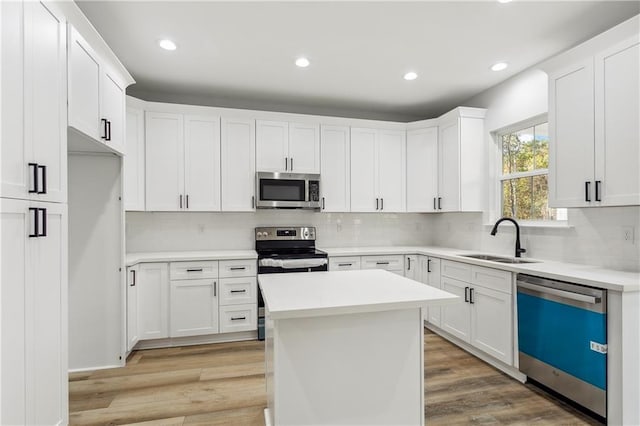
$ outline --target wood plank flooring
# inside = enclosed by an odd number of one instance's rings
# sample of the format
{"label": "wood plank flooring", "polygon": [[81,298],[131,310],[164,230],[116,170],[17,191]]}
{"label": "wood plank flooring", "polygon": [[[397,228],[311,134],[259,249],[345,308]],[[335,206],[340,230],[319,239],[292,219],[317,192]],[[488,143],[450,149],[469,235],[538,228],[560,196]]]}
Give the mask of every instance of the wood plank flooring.
{"label": "wood plank flooring", "polygon": [[[124,368],[70,374],[69,388],[70,425],[117,425],[130,424],[150,426],[205,425],[263,425],[263,410],[266,406],[264,374],[264,342],[251,341],[139,351],[133,352]],[[532,386],[521,384],[427,330],[425,337],[425,387],[426,397],[425,418],[428,425],[484,424],[595,425],[599,423],[566,405],[550,398]]]}

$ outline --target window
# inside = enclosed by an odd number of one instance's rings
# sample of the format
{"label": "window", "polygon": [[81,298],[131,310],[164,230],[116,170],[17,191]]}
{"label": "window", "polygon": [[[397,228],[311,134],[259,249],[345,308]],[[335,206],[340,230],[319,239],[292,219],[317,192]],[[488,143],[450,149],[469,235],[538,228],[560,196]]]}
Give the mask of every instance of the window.
{"label": "window", "polygon": [[527,127],[499,134],[499,141],[502,153],[502,172],[500,178],[501,200],[501,208],[502,216],[528,221],[561,220],[567,220],[566,209],[553,209],[548,207],[548,122],[540,122]]}

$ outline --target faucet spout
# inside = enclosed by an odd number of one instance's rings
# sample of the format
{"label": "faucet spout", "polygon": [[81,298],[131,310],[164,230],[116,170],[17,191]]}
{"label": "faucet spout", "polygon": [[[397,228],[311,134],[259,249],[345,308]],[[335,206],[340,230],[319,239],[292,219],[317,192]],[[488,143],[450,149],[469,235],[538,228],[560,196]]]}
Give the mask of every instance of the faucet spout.
{"label": "faucet spout", "polygon": [[502,217],[496,221],[493,228],[490,233],[493,236],[495,236],[497,232],[499,224],[504,221],[508,221],[514,224],[516,230],[515,253],[515,257],[517,258],[521,257],[521,253],[527,252],[525,248],[521,248],[520,241],[520,229],[519,225],[515,219],[507,217]]}

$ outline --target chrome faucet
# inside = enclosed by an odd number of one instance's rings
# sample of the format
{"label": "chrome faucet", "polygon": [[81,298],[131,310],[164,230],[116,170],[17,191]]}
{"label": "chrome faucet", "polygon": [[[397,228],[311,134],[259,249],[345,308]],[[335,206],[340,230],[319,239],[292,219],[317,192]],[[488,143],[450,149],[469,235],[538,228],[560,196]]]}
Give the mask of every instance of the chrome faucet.
{"label": "chrome faucet", "polygon": [[518,223],[514,219],[507,217],[503,217],[497,220],[490,234],[495,237],[498,229],[498,226],[501,222],[506,221],[512,222],[515,226],[516,230],[515,253],[515,257],[517,258],[521,257],[521,253],[526,252],[526,249],[520,247],[520,229]]}

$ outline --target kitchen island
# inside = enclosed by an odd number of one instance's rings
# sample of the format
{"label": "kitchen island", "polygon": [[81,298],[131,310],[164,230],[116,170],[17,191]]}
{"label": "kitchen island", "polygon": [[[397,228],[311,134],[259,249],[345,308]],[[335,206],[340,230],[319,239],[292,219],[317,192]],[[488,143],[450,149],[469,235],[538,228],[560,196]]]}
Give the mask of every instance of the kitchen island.
{"label": "kitchen island", "polygon": [[335,424],[398,425],[424,425],[423,307],[459,302],[459,297],[383,270],[346,271],[259,275],[259,284],[265,303],[266,340],[265,344],[266,376],[268,407],[265,411],[266,425],[312,425]]}

